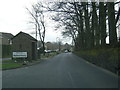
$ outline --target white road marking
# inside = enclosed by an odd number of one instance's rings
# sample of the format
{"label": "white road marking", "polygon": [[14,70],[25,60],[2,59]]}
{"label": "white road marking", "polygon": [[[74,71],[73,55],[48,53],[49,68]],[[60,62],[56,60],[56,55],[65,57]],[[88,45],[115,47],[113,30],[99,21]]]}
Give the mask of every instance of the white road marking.
{"label": "white road marking", "polygon": [[73,88],[77,88],[74,81],[70,72],[68,72],[68,76],[72,84]]}

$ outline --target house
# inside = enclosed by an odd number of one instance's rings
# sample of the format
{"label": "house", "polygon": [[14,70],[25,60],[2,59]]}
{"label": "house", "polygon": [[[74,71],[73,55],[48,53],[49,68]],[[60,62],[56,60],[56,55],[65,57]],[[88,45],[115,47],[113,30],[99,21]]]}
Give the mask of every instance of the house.
{"label": "house", "polygon": [[11,43],[11,38],[13,38],[13,35],[10,33],[8,33],[0,32],[0,45],[10,45],[11,44],[10,41]]}
{"label": "house", "polygon": [[23,32],[20,32],[12,38],[12,52],[27,52],[27,59],[29,60],[33,60],[37,59],[37,40],[28,34]]}
{"label": "house", "polygon": [[46,42],[45,44],[46,50],[50,50],[55,51],[58,49],[59,49],[59,44],[55,42]]}
{"label": "house", "polygon": [[11,38],[13,38],[13,35],[10,33],[0,32],[0,48],[2,55],[1,57],[3,58],[6,57],[11,57]]}
{"label": "house", "polygon": [[46,50],[54,50],[54,44],[50,42],[46,42],[45,44],[46,48]]}

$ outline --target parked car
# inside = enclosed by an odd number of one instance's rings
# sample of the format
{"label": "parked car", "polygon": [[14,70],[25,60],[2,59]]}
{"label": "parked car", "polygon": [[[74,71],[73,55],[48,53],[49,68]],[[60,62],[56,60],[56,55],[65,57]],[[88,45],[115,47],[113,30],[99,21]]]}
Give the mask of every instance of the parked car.
{"label": "parked car", "polygon": [[67,51],[69,50],[65,50],[65,53],[69,52]]}

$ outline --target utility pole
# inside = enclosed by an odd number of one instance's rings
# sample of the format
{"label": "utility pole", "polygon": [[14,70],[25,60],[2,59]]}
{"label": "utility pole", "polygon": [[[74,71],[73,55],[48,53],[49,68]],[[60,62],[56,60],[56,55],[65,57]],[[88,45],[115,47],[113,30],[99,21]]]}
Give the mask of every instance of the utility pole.
{"label": "utility pole", "polygon": [[59,53],[61,49],[60,46],[60,38],[58,36],[56,39],[56,43],[58,41]]}

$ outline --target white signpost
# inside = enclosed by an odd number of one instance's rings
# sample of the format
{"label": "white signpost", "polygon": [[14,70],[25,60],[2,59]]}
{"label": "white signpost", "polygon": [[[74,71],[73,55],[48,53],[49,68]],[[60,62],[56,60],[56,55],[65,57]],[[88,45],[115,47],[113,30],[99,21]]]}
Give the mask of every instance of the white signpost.
{"label": "white signpost", "polygon": [[27,58],[27,52],[13,52],[13,58]]}

